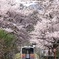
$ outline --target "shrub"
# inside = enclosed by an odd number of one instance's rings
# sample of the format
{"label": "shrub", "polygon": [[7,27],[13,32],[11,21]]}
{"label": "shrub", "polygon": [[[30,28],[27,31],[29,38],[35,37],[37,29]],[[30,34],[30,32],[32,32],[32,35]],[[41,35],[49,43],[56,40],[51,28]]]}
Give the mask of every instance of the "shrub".
{"label": "shrub", "polygon": [[5,31],[1,29],[0,30],[0,43],[1,41],[0,45],[0,49],[1,47],[0,52],[0,58],[3,59],[7,59],[5,58],[9,56],[7,56],[9,53],[10,52],[15,48],[15,42],[14,44],[15,40],[15,36],[13,34],[9,33],[8,33]]}

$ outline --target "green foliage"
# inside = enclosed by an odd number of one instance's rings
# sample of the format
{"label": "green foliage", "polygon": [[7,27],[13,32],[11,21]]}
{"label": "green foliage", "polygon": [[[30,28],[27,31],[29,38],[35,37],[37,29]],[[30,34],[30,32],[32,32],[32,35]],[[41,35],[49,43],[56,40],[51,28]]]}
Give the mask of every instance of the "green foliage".
{"label": "green foliage", "polygon": [[57,57],[59,57],[59,53],[58,49],[56,53]]}
{"label": "green foliage", "polygon": [[4,40],[4,41],[6,45],[10,46],[10,45],[12,42],[14,38],[14,35],[12,34],[10,34],[3,30],[0,30],[0,39]]}
{"label": "green foliage", "polygon": [[39,55],[37,54],[35,54],[35,58],[38,59],[39,59]]}
{"label": "green foliage", "polygon": [[21,55],[22,54],[18,53],[14,56],[14,59],[21,59]]}
{"label": "green foliage", "polygon": [[[12,34],[11,33],[8,33],[5,31],[4,30],[0,29],[0,41],[1,43],[0,43],[0,48],[2,49],[0,50],[0,54],[1,52],[4,52],[1,54],[2,57],[3,55],[5,56],[9,54],[9,52],[11,52],[15,48],[15,36]],[[5,57],[4,59],[6,59]],[[3,50],[1,51],[1,50]],[[5,55],[5,54],[7,54]]]}

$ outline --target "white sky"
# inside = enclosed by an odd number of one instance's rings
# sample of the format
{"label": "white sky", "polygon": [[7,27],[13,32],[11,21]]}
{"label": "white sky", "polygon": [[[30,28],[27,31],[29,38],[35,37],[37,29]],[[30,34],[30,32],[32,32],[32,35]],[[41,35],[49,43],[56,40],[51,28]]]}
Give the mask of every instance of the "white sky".
{"label": "white sky", "polygon": [[20,0],[14,0],[18,3],[22,1]]}

